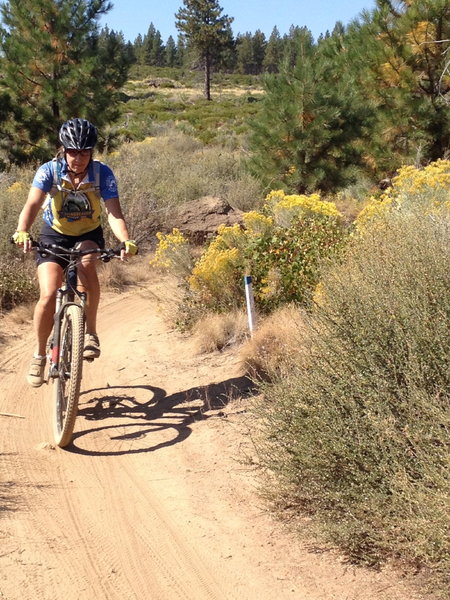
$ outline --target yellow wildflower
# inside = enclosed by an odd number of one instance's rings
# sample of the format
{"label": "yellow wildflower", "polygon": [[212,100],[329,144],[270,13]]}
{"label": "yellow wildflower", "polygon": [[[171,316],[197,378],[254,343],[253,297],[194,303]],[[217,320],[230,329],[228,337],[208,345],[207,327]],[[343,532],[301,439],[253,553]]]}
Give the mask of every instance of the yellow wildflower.
{"label": "yellow wildflower", "polygon": [[391,187],[378,199],[372,198],[356,219],[357,230],[361,231],[371,224],[377,223],[394,211],[409,212],[419,212],[423,214],[435,213],[440,210],[448,210],[450,203],[450,161],[441,159],[429,164],[424,168],[420,168],[410,165],[402,167],[393,179]]}
{"label": "yellow wildflower", "polygon": [[189,245],[188,241],[178,229],[174,228],[170,234],[164,234],[158,231],[156,235],[158,242],[154,257],[150,262],[150,265],[165,269],[170,269],[176,274],[185,277],[190,271],[192,264]]}
{"label": "yellow wildflower", "polygon": [[261,236],[268,232],[273,226],[273,218],[270,216],[266,216],[256,211],[250,211],[243,214],[243,220],[246,231],[251,235],[257,235]]}
{"label": "yellow wildflower", "polygon": [[303,195],[284,195],[278,194],[269,195],[266,201],[266,207],[273,215],[275,223],[284,227],[289,227],[295,217],[317,215],[338,218],[341,214],[338,210],[333,202],[322,201],[319,194]]}

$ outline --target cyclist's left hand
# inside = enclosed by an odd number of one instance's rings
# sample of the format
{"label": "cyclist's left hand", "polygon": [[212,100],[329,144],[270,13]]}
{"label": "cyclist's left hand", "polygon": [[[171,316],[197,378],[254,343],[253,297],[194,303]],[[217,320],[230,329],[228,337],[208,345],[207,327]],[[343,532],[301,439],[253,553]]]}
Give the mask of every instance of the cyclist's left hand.
{"label": "cyclist's left hand", "polygon": [[133,240],[128,240],[121,243],[121,258],[122,260],[129,257],[130,256],[138,254],[138,247],[135,241]]}

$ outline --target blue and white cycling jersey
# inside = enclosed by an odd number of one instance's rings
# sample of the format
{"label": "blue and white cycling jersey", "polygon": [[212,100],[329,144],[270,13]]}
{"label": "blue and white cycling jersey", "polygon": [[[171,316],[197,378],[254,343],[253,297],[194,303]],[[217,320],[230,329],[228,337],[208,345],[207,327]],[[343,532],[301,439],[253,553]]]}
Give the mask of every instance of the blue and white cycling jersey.
{"label": "blue and white cycling jersey", "polygon": [[85,179],[75,188],[70,180],[67,170],[67,162],[63,159],[53,159],[40,167],[37,171],[31,185],[47,193],[47,197],[45,202],[43,219],[51,227],[62,234],[77,236],[94,230],[101,225],[102,202],[114,198],[118,198],[118,191],[117,182],[113,172],[106,164],[96,160],[91,161]]}

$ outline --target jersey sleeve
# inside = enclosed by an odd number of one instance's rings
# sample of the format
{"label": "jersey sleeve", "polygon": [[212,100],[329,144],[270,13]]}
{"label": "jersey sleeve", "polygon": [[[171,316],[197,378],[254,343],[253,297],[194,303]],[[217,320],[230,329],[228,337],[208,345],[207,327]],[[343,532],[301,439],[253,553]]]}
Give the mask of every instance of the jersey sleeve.
{"label": "jersey sleeve", "polygon": [[42,190],[47,193],[51,190],[53,183],[53,177],[52,162],[50,161],[40,166],[36,172],[34,178],[32,182],[32,186]]}
{"label": "jersey sleeve", "polygon": [[112,198],[118,198],[119,196],[117,181],[113,172],[110,167],[103,163],[101,163],[100,170],[100,190],[102,199],[105,201]]}

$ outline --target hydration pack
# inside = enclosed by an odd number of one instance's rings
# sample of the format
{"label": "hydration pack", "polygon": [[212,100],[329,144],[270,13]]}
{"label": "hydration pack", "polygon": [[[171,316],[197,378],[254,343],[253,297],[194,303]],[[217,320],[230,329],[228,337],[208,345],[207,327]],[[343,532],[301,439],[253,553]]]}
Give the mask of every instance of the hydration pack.
{"label": "hydration pack", "polygon": [[[53,197],[56,191],[62,191],[66,193],[70,190],[61,187],[61,182],[62,178],[61,173],[61,164],[60,160],[56,158],[52,160],[53,174],[53,181],[52,188],[50,193]],[[82,192],[94,192],[99,199],[101,198],[100,183],[100,161],[96,160],[92,160],[93,167],[94,171],[94,178],[93,187],[88,189],[84,188]]]}

